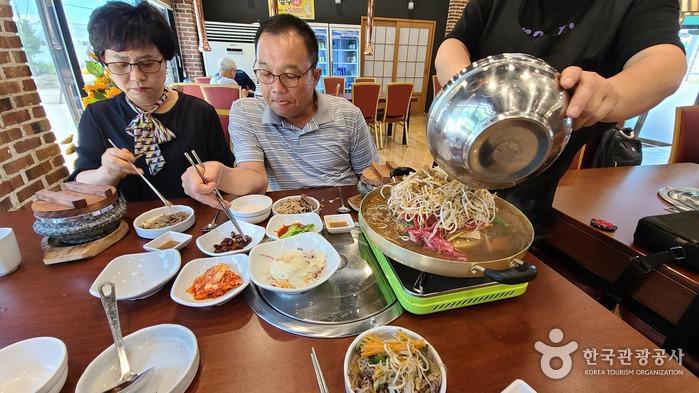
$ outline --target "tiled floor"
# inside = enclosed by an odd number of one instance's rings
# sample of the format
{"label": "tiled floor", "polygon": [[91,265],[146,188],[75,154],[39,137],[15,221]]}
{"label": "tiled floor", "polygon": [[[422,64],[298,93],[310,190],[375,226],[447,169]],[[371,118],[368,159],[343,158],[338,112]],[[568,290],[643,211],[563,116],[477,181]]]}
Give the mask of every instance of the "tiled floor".
{"label": "tiled floor", "polygon": [[398,132],[394,132],[395,137],[390,137],[386,138],[383,149],[379,151],[380,155],[383,160],[390,160],[401,166],[407,166],[415,168],[419,168],[425,166],[431,166],[433,160],[427,146],[426,135],[426,115],[419,115],[411,114],[411,121],[407,146],[401,144],[401,139],[403,131],[402,126],[398,125],[393,127]]}
{"label": "tiled floor", "polygon": [[[395,137],[388,137],[384,143],[384,149],[380,150],[379,152],[383,160],[392,160],[397,164],[403,166],[409,166],[415,168],[431,165],[433,160],[427,146],[426,135],[426,115],[418,115],[412,114],[411,119],[409,137],[407,146],[401,144],[402,126],[393,126],[397,131]],[[643,147],[643,158],[642,165],[650,165],[667,164],[670,152],[670,147],[660,147],[644,144]]]}

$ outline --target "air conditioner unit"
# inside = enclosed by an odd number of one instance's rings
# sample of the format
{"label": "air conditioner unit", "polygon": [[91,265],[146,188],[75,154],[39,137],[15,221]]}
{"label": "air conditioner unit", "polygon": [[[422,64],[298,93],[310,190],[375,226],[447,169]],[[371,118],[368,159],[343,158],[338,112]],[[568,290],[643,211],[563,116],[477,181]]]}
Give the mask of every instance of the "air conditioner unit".
{"label": "air conditioner unit", "polygon": [[225,56],[232,58],[236,62],[238,69],[244,71],[257,83],[253,70],[255,55],[254,38],[259,25],[258,23],[248,24],[242,24],[234,23],[205,21],[206,33],[212,51],[203,53],[205,71],[207,76],[214,76],[218,71],[218,61]]}

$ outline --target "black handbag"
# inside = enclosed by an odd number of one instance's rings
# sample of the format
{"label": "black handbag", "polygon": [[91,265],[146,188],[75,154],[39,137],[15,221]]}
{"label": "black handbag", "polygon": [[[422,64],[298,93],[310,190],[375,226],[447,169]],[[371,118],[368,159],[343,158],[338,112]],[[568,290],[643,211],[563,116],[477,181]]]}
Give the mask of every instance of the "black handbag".
{"label": "black handbag", "polygon": [[605,167],[630,166],[640,165],[642,160],[642,144],[640,140],[636,138],[631,128],[622,128],[614,127],[602,133],[594,155],[591,166],[596,168]]}
{"label": "black handbag", "polygon": [[[693,270],[699,270],[699,211],[694,210],[678,213],[645,217],[639,220],[634,235],[634,242],[652,252],[644,256],[635,256],[630,259],[630,263],[613,284],[612,289],[612,297],[616,297],[617,302],[628,298],[635,288],[638,288],[645,278],[647,274],[664,264],[673,262]],[[664,333],[665,339],[662,345],[667,351],[684,346],[697,335],[696,327],[699,323],[699,295],[693,299],[677,322]]]}
{"label": "black handbag", "polygon": [[662,264],[674,261],[690,269],[699,270],[699,211],[694,210],[684,212],[662,215],[645,217],[639,220],[634,236],[634,242],[654,253],[652,254],[634,257],[631,262],[639,265],[642,270],[654,269]]}
{"label": "black handbag", "polygon": [[630,257],[629,264],[616,279],[613,285],[621,293],[627,293],[637,287],[647,274],[664,264],[674,262],[691,270],[699,270],[699,211],[694,210],[678,213],[644,217],[639,220],[634,235],[634,243],[647,249],[651,253],[641,256]]}

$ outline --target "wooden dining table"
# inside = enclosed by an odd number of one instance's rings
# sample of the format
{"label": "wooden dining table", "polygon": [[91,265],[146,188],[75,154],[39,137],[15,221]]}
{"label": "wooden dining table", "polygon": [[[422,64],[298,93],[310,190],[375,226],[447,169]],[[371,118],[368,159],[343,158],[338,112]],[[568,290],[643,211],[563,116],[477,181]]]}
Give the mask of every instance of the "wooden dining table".
{"label": "wooden dining table", "polygon": [[[516,379],[522,379],[538,392],[699,392],[699,380],[675,360],[651,357],[659,350],[655,345],[531,254],[524,258],[538,267],[538,276],[519,297],[421,316],[405,313],[390,324],[413,330],[429,341],[438,352],[447,369],[448,392],[499,392]],[[183,325],[192,330],[197,338],[201,358],[198,373],[187,392],[314,392],[318,389],[310,357],[311,346],[315,349],[330,392],[344,391],[343,358],[353,337],[326,339],[302,337],[279,330],[256,316],[241,295],[221,306],[202,309],[191,308],[177,304],[169,298],[171,282],[157,293],[143,300],[119,302],[121,325],[125,335],[149,326],[167,323]],[[21,249],[22,263],[17,271],[0,279],[0,348],[21,340],[38,336],[54,336],[64,341],[68,350],[68,379],[62,391],[72,392],[83,371],[94,358],[113,342],[100,300],[90,295],[87,290],[105,265],[119,255],[143,252],[142,246],[149,240],[139,238],[132,227],[123,239],[97,256],[86,260],[50,265],[42,263],[41,237],[32,231],[33,216],[30,210],[0,213],[0,225],[14,228]],[[534,347],[538,341],[554,347],[575,341],[577,348],[572,353],[572,370],[562,379],[551,379],[541,371],[541,354]],[[630,366],[622,365],[612,357],[612,365],[598,356],[592,366],[583,354],[645,350],[651,352],[646,365],[632,357]],[[336,188],[302,190],[322,202],[322,214],[334,213],[339,205]],[[197,237],[213,215],[213,210],[191,200],[178,200],[195,209],[196,223],[187,232]],[[154,202],[129,203],[125,220],[130,224],[141,213],[160,205]],[[181,253],[183,263],[205,256],[192,241]],[[550,332],[557,327],[565,336],[558,344],[551,342]],[[296,191],[268,193],[274,199],[300,193]],[[344,194],[350,196],[355,187],[348,187]],[[631,375],[621,375],[619,370],[629,370]],[[557,369],[561,363],[554,359],[552,366]]]}
{"label": "wooden dining table", "polygon": [[[689,163],[676,164],[573,170],[568,171],[562,179],[557,190],[553,206],[554,210],[548,241],[552,246],[566,254],[607,283],[613,283],[629,263],[629,258],[649,253],[644,248],[634,243],[634,232],[639,219],[646,216],[672,214],[666,209],[671,206],[658,196],[658,190],[664,186],[687,187],[699,187],[699,164]],[[697,313],[690,310],[699,295],[699,272],[690,270],[681,263],[672,262],[662,266],[650,273],[630,294],[637,301],[672,325],[680,323],[692,323],[682,329],[699,338],[699,320],[686,318],[688,313]],[[617,225],[618,229],[613,232],[606,232],[593,228],[589,223],[592,218],[606,219]]]}

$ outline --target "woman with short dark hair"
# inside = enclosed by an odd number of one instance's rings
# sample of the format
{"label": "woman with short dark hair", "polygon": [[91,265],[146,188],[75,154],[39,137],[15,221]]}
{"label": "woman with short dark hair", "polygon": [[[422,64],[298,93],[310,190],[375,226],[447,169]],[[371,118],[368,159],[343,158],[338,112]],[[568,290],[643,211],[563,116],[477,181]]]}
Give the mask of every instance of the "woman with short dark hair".
{"label": "woman with short dark hair", "polygon": [[[127,201],[156,199],[156,196],[138,176],[130,164],[134,164],[166,198],[186,197],[179,178],[188,166],[183,154],[194,149],[203,160],[217,161],[229,165],[233,165],[233,157],[215,109],[205,101],[165,87],[167,63],[176,54],[177,46],[172,30],[157,9],[143,2],[135,6],[121,2],[111,2],[93,11],[88,26],[90,42],[96,55],[108,70],[112,79],[122,93],[111,99],[90,104],[82,115],[79,126],[76,168],[71,177],[83,183],[115,185]],[[119,148],[111,147],[110,140]]]}

